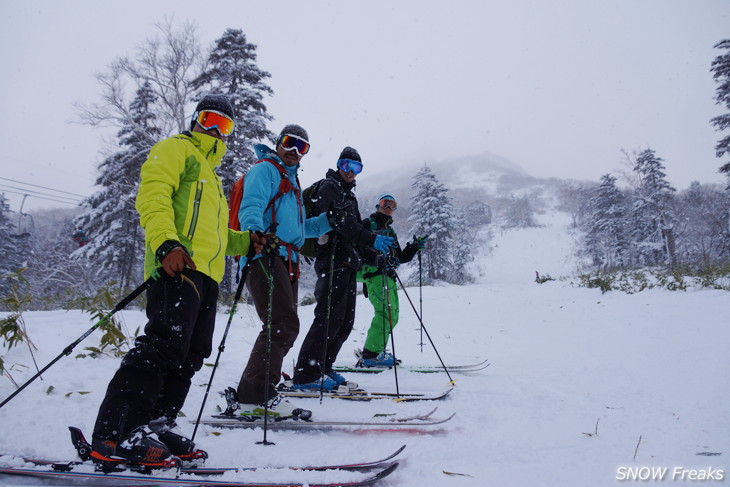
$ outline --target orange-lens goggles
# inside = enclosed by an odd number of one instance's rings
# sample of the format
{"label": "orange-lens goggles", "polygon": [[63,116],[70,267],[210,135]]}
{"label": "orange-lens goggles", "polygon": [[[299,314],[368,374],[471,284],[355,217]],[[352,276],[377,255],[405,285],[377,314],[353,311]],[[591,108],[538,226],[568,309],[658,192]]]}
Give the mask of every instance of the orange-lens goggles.
{"label": "orange-lens goggles", "polygon": [[283,134],[280,139],[280,145],[287,151],[295,150],[299,156],[303,156],[309,151],[310,145],[307,141],[297,136],[289,134]]}
{"label": "orange-lens goggles", "polygon": [[196,119],[197,123],[205,130],[217,129],[222,136],[228,136],[233,132],[235,124],[233,120],[220,112],[206,110],[198,113]]}

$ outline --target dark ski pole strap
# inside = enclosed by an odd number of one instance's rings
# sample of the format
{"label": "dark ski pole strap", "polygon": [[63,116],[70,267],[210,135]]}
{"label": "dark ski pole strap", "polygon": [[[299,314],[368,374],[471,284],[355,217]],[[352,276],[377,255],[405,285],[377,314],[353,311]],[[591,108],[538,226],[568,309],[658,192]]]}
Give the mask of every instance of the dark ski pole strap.
{"label": "dark ski pole strap", "polygon": [[121,301],[106,315],[76,340],[68,346],[57,356],[30,379],[21,386],[3,401],[0,405],[0,409],[40,376],[64,356],[70,355],[75,347],[109,319],[112,315],[126,307],[132,301],[151,286],[153,282],[160,278],[159,268],[152,273],[152,274],[146,281]]}

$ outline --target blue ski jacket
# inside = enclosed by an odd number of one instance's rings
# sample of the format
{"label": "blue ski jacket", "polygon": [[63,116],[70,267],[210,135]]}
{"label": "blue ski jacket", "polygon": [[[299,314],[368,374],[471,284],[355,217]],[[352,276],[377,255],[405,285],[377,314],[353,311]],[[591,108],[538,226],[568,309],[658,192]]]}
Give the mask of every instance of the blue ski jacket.
{"label": "blue ski jacket", "polygon": [[[266,209],[278,191],[282,175],[271,163],[265,161],[261,162],[262,159],[271,159],[284,168],[290,183],[301,192],[297,179],[298,166],[288,166],[283,163],[274,150],[263,144],[256,144],[254,148],[259,161],[248,170],[244,179],[243,196],[239,211],[239,219],[242,231],[246,230],[271,232],[272,208]],[[304,244],[305,238],[318,237],[332,230],[325,213],[307,219],[304,206],[298,202],[294,190],[277,199],[274,205],[276,212],[276,228],[274,233],[281,241],[299,248]],[[282,257],[289,258],[290,249],[282,245],[278,252]],[[296,262],[300,259],[298,252],[291,251],[292,262]],[[241,268],[245,265],[246,259],[243,255],[238,263]]]}

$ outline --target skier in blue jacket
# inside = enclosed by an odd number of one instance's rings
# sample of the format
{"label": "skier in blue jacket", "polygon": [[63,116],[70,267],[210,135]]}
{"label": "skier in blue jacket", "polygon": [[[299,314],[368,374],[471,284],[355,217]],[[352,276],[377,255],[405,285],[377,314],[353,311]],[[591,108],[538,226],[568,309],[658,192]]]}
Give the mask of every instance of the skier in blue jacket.
{"label": "skier in blue jacket", "polygon": [[[279,381],[284,358],[296,340],[300,327],[297,312],[300,256],[299,250],[306,238],[317,237],[332,230],[326,212],[312,218],[306,218],[297,174],[302,157],[309,151],[309,136],[300,125],[289,124],[282,129],[274,149],[259,143],[255,148],[259,161],[249,169],[244,179],[244,191],[239,213],[241,230],[259,231],[277,236],[280,246],[277,254],[271,263],[268,255],[256,256],[250,265],[246,283],[263,326],[256,340],[236,391],[240,414],[262,417],[266,410],[271,417],[278,419],[290,417],[309,417],[311,413],[297,408],[277,395],[276,386]],[[268,276],[270,265],[273,265],[274,288],[271,321],[270,361],[268,378],[266,372],[267,332],[269,289]],[[242,256],[240,266],[244,265],[246,259]]]}

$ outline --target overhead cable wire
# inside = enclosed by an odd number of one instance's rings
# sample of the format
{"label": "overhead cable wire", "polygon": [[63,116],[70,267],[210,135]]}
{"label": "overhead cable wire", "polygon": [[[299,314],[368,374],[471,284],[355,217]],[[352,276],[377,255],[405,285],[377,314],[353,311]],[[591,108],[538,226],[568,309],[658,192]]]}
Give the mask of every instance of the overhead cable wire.
{"label": "overhead cable wire", "polygon": [[[28,196],[39,199],[56,202],[74,205],[76,206],[81,204],[81,201],[73,201],[54,199],[54,198],[36,195],[32,195],[25,192],[21,192],[10,190],[3,189],[1,192],[15,194],[23,196]],[[48,196],[53,196],[52,194]]]}
{"label": "overhead cable wire", "polygon": [[0,189],[6,188],[10,190],[14,190],[24,192],[21,194],[26,194],[29,196],[39,196],[50,197],[65,200],[69,200],[75,202],[81,201],[77,198],[73,198],[65,196],[59,195],[48,194],[43,192],[28,189],[20,187],[12,186],[0,183]]}
{"label": "overhead cable wire", "polygon": [[35,187],[56,192],[61,193],[77,196],[82,198],[86,198],[86,196],[78,194],[60,190],[56,189],[25,182],[8,178],[0,177],[1,180],[10,181],[12,182]]}

